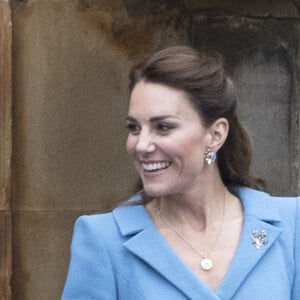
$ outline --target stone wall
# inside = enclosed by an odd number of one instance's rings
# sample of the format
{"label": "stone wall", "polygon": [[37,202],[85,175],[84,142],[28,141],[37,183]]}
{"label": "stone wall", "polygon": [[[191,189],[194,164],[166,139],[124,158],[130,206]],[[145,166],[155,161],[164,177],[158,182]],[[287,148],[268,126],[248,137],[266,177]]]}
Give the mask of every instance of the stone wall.
{"label": "stone wall", "polygon": [[13,106],[12,196],[10,205],[13,216],[13,266],[12,287],[13,299],[27,300],[36,299],[59,299],[63,287],[68,265],[70,242],[74,220],[78,215],[98,211],[106,211],[129,195],[136,181],[136,175],[125,153],[126,128],[125,123],[128,98],[127,75],[131,65],[152,51],[168,45],[188,44],[200,49],[219,50],[224,56],[229,70],[235,82],[240,101],[239,113],[253,140],[254,154],[253,172],[267,179],[269,191],[274,194],[289,195],[300,193],[299,160],[299,56],[298,50],[299,38],[300,2],[296,0],[250,1],[221,1],[163,0],[159,1],[133,0],[13,0],[11,4],[13,31]]}
{"label": "stone wall", "polygon": [[11,295],[10,281],[12,270],[11,262],[12,264],[12,225],[10,184],[11,180],[11,115],[12,93],[12,82],[11,78],[12,68],[12,52],[11,54],[12,38],[11,13],[9,3],[0,1],[0,300],[10,299]]}

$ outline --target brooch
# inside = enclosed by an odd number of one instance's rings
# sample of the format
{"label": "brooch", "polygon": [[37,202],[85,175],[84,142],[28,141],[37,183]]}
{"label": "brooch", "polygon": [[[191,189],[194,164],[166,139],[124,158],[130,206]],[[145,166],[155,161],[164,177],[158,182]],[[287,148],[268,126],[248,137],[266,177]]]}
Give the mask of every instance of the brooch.
{"label": "brooch", "polygon": [[267,244],[268,243],[267,232],[264,230],[254,230],[253,232],[252,230],[251,236],[252,240],[252,244],[255,245],[256,249],[260,249],[262,246]]}

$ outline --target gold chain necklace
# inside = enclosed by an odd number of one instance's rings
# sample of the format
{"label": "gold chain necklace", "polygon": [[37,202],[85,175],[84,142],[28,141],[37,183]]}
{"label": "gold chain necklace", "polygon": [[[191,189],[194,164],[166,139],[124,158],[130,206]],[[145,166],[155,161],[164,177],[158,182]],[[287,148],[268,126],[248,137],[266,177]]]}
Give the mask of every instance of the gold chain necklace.
{"label": "gold chain necklace", "polygon": [[211,248],[207,255],[202,254],[200,250],[192,243],[187,240],[184,236],[169,223],[162,214],[160,210],[160,201],[157,210],[157,214],[164,223],[181,239],[202,257],[200,264],[201,268],[206,271],[212,269],[213,265],[211,258],[209,258],[214,249],[215,246],[219,238],[222,231],[224,221],[224,217],[225,207],[227,196],[227,192],[226,190],[223,203],[222,216],[220,227],[220,228],[217,235],[215,240],[211,247]]}

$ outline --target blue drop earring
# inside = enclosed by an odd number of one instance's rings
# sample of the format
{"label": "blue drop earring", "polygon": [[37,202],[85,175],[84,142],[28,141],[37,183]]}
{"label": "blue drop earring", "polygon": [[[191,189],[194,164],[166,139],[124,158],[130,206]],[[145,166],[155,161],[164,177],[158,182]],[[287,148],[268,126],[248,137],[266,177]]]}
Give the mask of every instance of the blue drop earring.
{"label": "blue drop earring", "polygon": [[209,149],[208,148],[205,152],[204,157],[207,164],[210,165],[215,161],[217,157],[217,153],[216,152]]}

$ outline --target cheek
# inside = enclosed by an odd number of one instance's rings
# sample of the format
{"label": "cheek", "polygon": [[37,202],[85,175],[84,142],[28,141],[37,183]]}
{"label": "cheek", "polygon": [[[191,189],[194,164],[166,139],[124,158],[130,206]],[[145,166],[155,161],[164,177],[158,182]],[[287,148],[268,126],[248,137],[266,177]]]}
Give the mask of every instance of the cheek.
{"label": "cheek", "polygon": [[126,150],[128,154],[133,154],[134,152],[135,138],[133,136],[129,135],[128,136],[126,142]]}
{"label": "cheek", "polygon": [[185,146],[182,153],[184,159],[188,161],[191,164],[201,165],[201,163],[204,159],[204,157],[205,147],[203,143],[203,139],[191,139],[184,144]]}

